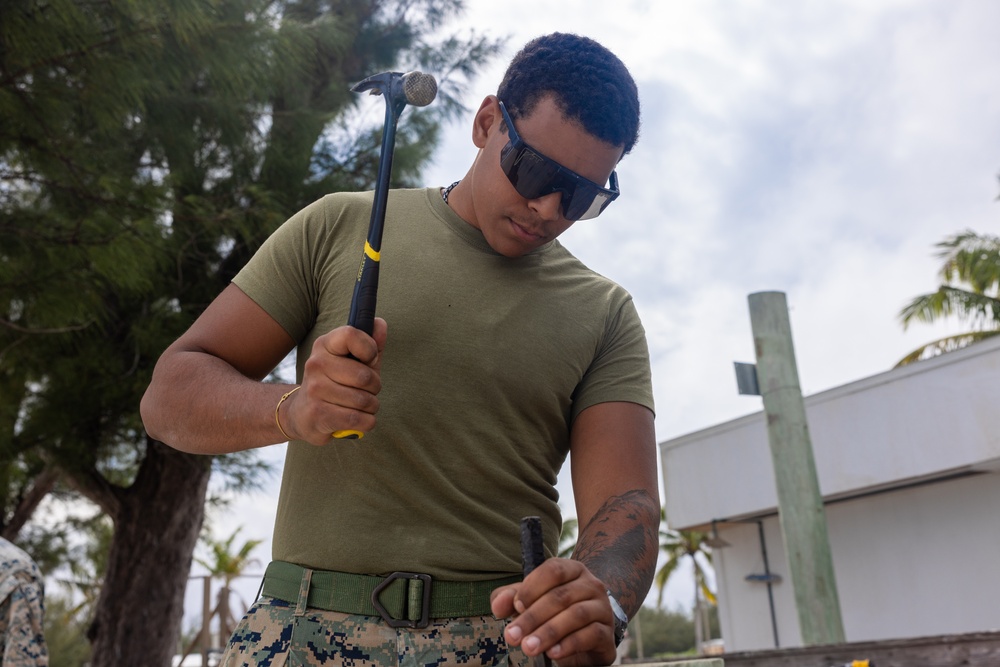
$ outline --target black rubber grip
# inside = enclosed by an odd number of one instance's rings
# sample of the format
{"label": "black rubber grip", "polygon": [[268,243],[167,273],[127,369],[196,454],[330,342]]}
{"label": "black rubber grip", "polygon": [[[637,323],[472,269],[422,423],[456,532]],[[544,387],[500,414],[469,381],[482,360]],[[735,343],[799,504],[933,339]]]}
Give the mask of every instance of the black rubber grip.
{"label": "black rubber grip", "polygon": [[373,333],[379,276],[379,262],[370,258],[366,253],[362,259],[352,298],[348,324],[370,335]]}
{"label": "black rubber grip", "polygon": [[523,573],[525,577],[545,560],[541,520],[536,516],[523,517],[520,525],[521,549]]}

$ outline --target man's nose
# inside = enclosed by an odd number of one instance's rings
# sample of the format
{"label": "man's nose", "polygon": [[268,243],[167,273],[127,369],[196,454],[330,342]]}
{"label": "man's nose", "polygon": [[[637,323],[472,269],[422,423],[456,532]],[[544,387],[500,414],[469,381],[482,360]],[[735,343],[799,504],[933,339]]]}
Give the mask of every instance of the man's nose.
{"label": "man's nose", "polygon": [[548,220],[559,220],[562,216],[562,196],[560,192],[554,192],[549,194],[535,199],[529,200],[529,206],[541,219]]}

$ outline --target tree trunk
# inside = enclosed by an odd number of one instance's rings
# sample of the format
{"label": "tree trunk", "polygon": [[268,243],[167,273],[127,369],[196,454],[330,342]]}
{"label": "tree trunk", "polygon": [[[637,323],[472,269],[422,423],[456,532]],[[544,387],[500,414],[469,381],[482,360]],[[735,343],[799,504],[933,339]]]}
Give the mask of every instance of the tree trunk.
{"label": "tree trunk", "polygon": [[635,631],[635,640],[637,648],[637,660],[641,662],[645,660],[644,647],[641,622],[640,619],[640,614],[637,612],[633,620]]}
{"label": "tree trunk", "polygon": [[144,665],[152,667],[168,667],[177,648],[183,614],[183,602],[194,549],[202,525],[206,492],[211,471],[211,457],[187,454],[174,450],[159,442],[147,438],[147,452],[132,487],[118,493],[115,532],[109,556],[108,570],[88,636],[92,642],[92,667],[116,667],[126,665]]}
{"label": "tree trunk", "polygon": [[215,645],[219,645],[232,635],[235,629],[235,624],[229,604],[231,590],[229,581],[227,580],[220,591],[219,596],[218,608],[219,622],[219,638]]}
{"label": "tree trunk", "polygon": [[697,569],[697,564],[693,563],[695,570],[695,598],[694,602],[693,615],[695,639],[695,653],[701,656],[703,647],[702,648],[704,634],[702,626],[702,620],[700,586],[700,582]]}

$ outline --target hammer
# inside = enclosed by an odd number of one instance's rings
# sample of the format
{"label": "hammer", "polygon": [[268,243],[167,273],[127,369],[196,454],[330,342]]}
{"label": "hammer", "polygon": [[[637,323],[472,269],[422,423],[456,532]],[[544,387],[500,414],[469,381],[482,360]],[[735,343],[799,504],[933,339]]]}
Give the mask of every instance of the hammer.
{"label": "hammer", "polygon": [[[380,251],[398,119],[406,105],[425,106],[431,103],[437,94],[437,83],[433,76],[417,71],[412,71],[404,74],[397,72],[385,72],[368,77],[351,88],[352,92],[368,92],[372,95],[383,95],[386,105],[378,171],[369,228],[353,292],[348,321],[349,325],[371,335],[373,331],[378,287]],[[354,439],[363,437],[363,432],[354,430],[343,430],[332,433],[333,438]]]}

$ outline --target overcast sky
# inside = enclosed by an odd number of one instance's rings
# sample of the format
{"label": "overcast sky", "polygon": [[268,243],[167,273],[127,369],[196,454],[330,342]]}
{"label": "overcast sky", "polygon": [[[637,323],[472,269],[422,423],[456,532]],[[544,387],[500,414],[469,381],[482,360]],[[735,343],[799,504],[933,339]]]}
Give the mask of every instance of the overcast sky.
{"label": "overcast sky", "polygon": [[[656,432],[660,442],[760,410],[760,399],[737,395],[732,361],[754,361],[746,295],[771,290],[787,293],[801,384],[808,395],[888,370],[909,351],[949,329],[917,325],[904,333],[896,315],[907,301],[938,286],[934,244],[963,228],[994,235],[1000,214],[1000,44],[1000,3],[993,0],[748,0],[488,1],[470,0],[465,16],[443,28],[510,37],[507,52],[480,76],[465,102],[471,113],[485,95],[493,93],[510,56],[529,38],[556,30],[592,36],[619,55],[636,77],[644,110],[640,142],[618,168],[622,195],[599,219],[577,223],[561,241],[591,267],[626,287],[633,295],[648,334],[657,409]],[[220,536],[243,524],[245,536],[269,540],[257,554],[266,564],[278,478],[265,492],[240,500],[232,512],[218,518]],[[475,154],[468,120],[448,126],[435,164],[425,173],[429,185],[445,185],[463,176]],[[668,604],[690,606],[690,587],[677,583],[668,589]],[[283,448],[274,447],[267,456],[280,462]]]}

